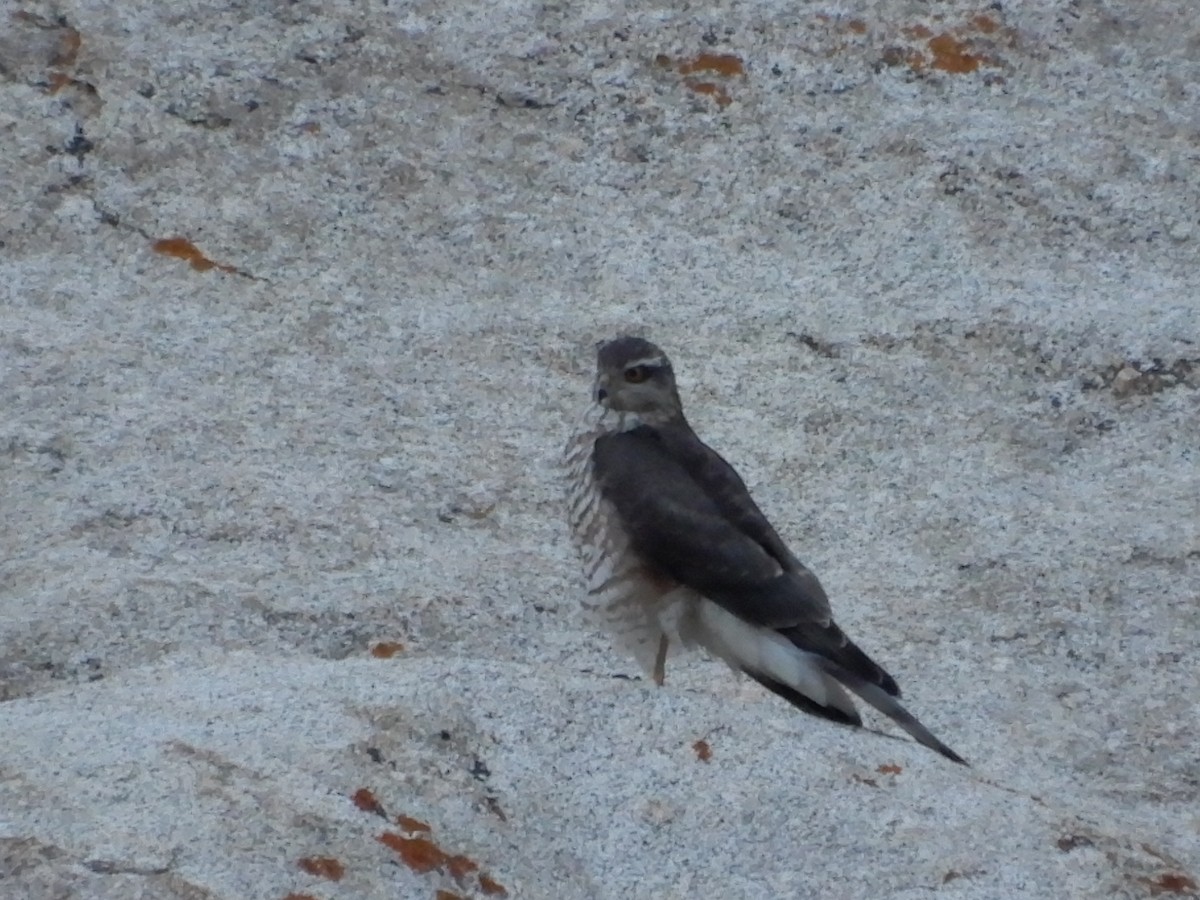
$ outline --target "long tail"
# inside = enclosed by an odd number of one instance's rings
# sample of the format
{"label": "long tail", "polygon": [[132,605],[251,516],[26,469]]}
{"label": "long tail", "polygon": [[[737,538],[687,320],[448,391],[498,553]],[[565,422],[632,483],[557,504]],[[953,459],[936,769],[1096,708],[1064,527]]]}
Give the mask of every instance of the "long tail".
{"label": "long tail", "polygon": [[894,721],[921,744],[962,765],[969,765],[965,760],[937,738],[915,717],[904,708],[897,699],[886,692],[879,686],[843,668],[833,661],[822,659],[820,664],[825,671],[876,709]]}
{"label": "long tail", "polygon": [[708,601],[701,604],[695,617],[681,622],[681,636],[685,645],[696,642],[803,711],[844,724],[858,726],[863,723],[846,688],[897,723],[919,743],[964,766],[965,760],[935,737],[899,703],[899,689],[894,679],[857,647],[831,622],[822,629],[770,629],[754,625]]}

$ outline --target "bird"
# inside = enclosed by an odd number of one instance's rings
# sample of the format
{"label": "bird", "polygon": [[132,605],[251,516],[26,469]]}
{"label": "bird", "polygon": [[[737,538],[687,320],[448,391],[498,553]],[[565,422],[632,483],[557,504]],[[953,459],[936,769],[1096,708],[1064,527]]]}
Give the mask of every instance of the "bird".
{"label": "bird", "polygon": [[616,644],[631,652],[660,687],[664,683],[666,658],[673,643],[685,649],[702,648],[806,713],[849,726],[863,726],[851,693],[884,714],[921,744],[964,766],[965,760],[936,737],[900,703],[901,692],[894,678],[853,642],[834,621],[829,600],[818,578],[791,552],[751,496],[737,470],[698,437],[685,416],[671,360],[656,344],[637,336],[620,336],[599,345],[591,405],[563,452],[569,523],[588,583],[583,605],[611,632]]}

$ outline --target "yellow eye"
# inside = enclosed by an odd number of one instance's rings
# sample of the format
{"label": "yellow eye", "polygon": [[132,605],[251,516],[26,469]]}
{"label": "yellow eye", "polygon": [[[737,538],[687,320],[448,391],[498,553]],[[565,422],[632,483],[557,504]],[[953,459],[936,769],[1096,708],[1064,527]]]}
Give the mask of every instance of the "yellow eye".
{"label": "yellow eye", "polygon": [[649,373],[645,366],[635,366],[629,368],[624,371],[624,377],[627,382],[635,384],[644,382],[647,378]]}

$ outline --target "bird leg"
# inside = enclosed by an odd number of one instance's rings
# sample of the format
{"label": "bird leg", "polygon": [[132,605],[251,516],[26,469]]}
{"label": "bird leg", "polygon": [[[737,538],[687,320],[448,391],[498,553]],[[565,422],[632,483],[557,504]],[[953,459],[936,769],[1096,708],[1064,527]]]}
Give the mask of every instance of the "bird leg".
{"label": "bird leg", "polygon": [[665,665],[668,649],[668,639],[665,635],[661,635],[654,665],[653,678],[657,686],[662,687],[665,681]]}

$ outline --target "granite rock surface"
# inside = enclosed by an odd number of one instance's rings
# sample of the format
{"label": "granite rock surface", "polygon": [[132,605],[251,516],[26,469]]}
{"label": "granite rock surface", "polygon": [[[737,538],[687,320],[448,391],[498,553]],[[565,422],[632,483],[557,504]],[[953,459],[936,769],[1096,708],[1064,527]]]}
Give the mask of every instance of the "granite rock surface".
{"label": "granite rock surface", "polygon": [[[0,898],[196,900],[494,897],[957,898],[1190,896],[1200,880],[1200,716],[1194,648],[1200,632],[1200,26],[1173,1],[742,3],[191,2],[10,3],[0,17]],[[823,580],[842,626],[899,679],[911,709],[973,765],[956,768],[872,719],[861,732],[810,719],[704,656],[673,657],[660,690],[580,615],[578,567],[566,533],[558,454],[587,401],[595,341],[629,330],[650,336],[672,353],[693,425],[738,468],[784,537]]]}

